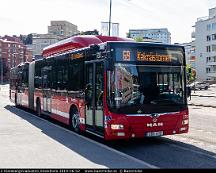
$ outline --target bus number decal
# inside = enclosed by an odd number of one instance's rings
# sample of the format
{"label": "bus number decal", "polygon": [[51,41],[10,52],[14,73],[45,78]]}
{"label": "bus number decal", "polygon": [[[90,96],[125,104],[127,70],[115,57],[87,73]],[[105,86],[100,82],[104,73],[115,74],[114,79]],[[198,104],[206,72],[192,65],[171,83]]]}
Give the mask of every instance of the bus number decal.
{"label": "bus number decal", "polygon": [[130,61],[130,51],[123,51],[123,60],[126,61]]}

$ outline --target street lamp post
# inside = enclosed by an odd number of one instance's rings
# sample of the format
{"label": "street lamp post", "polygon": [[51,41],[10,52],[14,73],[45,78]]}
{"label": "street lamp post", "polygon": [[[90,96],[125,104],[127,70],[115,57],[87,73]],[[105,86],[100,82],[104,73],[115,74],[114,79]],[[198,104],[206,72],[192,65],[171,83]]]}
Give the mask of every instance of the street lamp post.
{"label": "street lamp post", "polygon": [[110,37],[111,25],[111,16],[112,4],[112,0],[110,0],[110,7],[109,20],[109,35]]}

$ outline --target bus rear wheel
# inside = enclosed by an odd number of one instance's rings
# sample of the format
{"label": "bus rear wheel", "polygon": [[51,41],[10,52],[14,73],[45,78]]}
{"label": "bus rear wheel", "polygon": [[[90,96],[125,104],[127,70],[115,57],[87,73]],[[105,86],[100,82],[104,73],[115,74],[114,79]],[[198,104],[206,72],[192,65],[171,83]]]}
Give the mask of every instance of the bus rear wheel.
{"label": "bus rear wheel", "polygon": [[15,94],[15,99],[14,97],[15,101],[14,100],[15,103],[15,107],[18,107],[17,102],[17,94]]}
{"label": "bus rear wheel", "polygon": [[37,116],[41,116],[41,107],[39,99],[36,104],[36,114]]}
{"label": "bus rear wheel", "polygon": [[72,128],[75,132],[80,133],[80,116],[78,111],[73,111],[71,114],[71,124]]}

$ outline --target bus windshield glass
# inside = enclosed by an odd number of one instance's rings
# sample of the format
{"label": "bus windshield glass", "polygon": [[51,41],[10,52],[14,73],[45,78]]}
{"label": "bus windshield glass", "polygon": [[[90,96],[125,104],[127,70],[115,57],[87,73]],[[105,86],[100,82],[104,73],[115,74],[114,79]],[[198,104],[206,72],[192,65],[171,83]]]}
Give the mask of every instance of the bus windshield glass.
{"label": "bus windshield glass", "polygon": [[127,114],[147,114],[151,113],[172,112],[181,111],[179,110],[186,106],[186,98],[184,85],[184,81],[185,77],[184,75],[185,67],[181,66],[165,66],[147,65],[143,65],[132,63],[116,63],[113,71],[108,72],[107,84],[108,95],[107,99],[109,107],[113,112]]}

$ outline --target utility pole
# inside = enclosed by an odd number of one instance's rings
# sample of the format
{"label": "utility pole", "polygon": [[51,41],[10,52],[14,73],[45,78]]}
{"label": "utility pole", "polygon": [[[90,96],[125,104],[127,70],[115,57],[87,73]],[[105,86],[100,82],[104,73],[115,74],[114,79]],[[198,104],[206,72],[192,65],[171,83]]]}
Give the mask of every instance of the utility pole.
{"label": "utility pole", "polygon": [[109,35],[110,37],[111,25],[111,16],[112,4],[112,0],[110,0],[110,8],[109,21]]}

